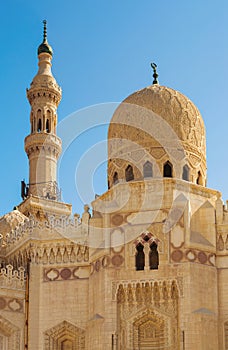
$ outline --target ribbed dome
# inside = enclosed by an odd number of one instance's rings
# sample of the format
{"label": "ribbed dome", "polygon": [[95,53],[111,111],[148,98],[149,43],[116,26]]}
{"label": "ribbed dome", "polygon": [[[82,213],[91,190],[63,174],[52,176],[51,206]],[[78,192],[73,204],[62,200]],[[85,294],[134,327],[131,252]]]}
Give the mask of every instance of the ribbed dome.
{"label": "ribbed dome", "polygon": [[134,168],[134,180],[140,180],[143,176],[143,164],[147,161],[156,162],[156,166],[160,169],[160,176],[163,172],[163,165],[167,160],[176,166],[173,176],[177,178],[182,178],[182,170],[185,165],[190,169],[189,181],[197,182],[200,174],[200,183],[205,185],[206,177],[206,160],[205,129],[203,120],[198,109],[186,96],[175,90],[167,87],[155,84],[132,94],[122,102],[115,112],[110,123],[108,135],[109,143],[109,165],[108,172],[110,186],[113,182],[113,175],[118,176],[118,180],[125,180],[125,166],[129,164]]}

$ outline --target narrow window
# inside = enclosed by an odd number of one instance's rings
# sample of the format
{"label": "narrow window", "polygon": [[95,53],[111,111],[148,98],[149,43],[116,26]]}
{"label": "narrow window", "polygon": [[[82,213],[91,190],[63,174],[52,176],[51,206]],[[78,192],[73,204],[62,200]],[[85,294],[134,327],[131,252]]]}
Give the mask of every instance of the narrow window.
{"label": "narrow window", "polygon": [[125,175],[126,181],[129,181],[134,180],[134,176],[133,169],[131,165],[128,165],[125,171]]}
{"label": "narrow window", "polygon": [[136,250],[137,250],[135,258],[136,262],[136,268],[137,272],[139,270],[144,270],[145,264],[145,255],[143,249],[144,251],[144,246],[140,243],[136,246]]}
{"label": "narrow window", "polygon": [[172,178],[172,164],[168,161],[164,164],[163,175],[164,177],[168,177]]}
{"label": "narrow window", "polygon": [[159,257],[157,249],[157,245],[154,241],[150,246],[149,259],[149,263],[150,269],[158,269],[159,261]]}
{"label": "narrow window", "polygon": [[49,133],[50,133],[49,120],[48,118],[46,121],[46,132]]}
{"label": "narrow window", "polygon": [[37,122],[38,120],[37,125],[37,132],[41,132],[42,127],[41,116],[41,112],[40,108],[37,112]]}
{"label": "narrow window", "polygon": [[183,168],[182,179],[188,181],[189,181],[189,169],[188,165],[185,165]]}
{"label": "narrow window", "polygon": [[144,164],[143,168],[143,172],[144,178],[148,178],[153,176],[152,168],[152,164],[148,161]]}
{"label": "narrow window", "polygon": [[39,132],[41,132],[42,126],[41,119],[38,119],[38,123],[37,130]]}
{"label": "narrow window", "polygon": [[114,185],[118,183],[118,174],[116,171],[113,176],[113,183]]}
{"label": "narrow window", "polygon": [[196,182],[197,184],[202,186],[203,184],[203,180],[201,172],[199,170],[197,180]]}

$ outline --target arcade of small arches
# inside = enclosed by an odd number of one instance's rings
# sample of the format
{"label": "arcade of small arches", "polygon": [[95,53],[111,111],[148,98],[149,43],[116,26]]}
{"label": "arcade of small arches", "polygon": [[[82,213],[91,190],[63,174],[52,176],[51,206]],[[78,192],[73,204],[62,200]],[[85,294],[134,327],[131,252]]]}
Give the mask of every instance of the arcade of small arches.
{"label": "arcade of small arches", "polygon": [[[148,161],[144,163],[143,168],[143,177],[144,179],[153,177],[153,166],[151,162]],[[170,178],[174,177],[173,176],[173,166],[171,162],[170,161],[166,161],[163,166],[163,177]],[[133,181],[134,179],[134,174],[133,167],[129,164],[128,164],[125,170],[125,178],[126,182]],[[190,169],[189,167],[186,163],[183,167],[182,174],[182,180],[189,181],[190,181]],[[196,184],[203,186],[203,179],[202,175],[200,171],[198,171],[196,182]],[[118,173],[119,172],[115,171],[113,177],[113,185],[117,184],[119,181]]]}
{"label": "arcade of small arches", "polygon": [[56,126],[54,122],[53,114],[50,109],[48,109],[42,112],[43,111],[39,108],[35,113],[33,112],[31,112],[31,133],[38,133],[42,132],[51,133],[55,133],[56,129],[55,131]]}

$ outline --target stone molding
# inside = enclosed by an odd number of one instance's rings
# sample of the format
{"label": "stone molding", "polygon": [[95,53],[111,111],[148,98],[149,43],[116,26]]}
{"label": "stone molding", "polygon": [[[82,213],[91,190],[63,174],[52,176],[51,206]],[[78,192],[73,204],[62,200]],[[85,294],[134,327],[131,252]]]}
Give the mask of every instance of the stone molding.
{"label": "stone molding", "polygon": [[52,328],[48,330],[44,333],[44,341],[45,345],[44,349],[47,350],[56,350],[61,349],[64,344],[64,342],[68,341],[71,346],[72,349],[77,350],[84,350],[85,348],[85,331],[82,329],[67,321],[63,321],[63,322]]}
{"label": "stone molding", "polygon": [[84,264],[89,262],[89,247],[84,245],[74,244],[68,241],[64,242],[56,242],[34,243],[30,243],[25,246],[24,250],[20,250],[13,254],[8,258],[11,264],[14,266],[23,265],[26,269],[28,261],[32,264],[51,265],[55,264],[60,265],[68,263],[79,264],[83,263]]}

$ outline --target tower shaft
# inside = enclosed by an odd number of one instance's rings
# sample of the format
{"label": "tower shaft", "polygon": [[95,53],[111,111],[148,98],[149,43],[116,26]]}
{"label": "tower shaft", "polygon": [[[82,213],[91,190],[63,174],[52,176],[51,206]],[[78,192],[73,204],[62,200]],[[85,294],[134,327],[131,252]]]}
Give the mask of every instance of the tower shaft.
{"label": "tower shaft", "polygon": [[61,98],[61,90],[51,72],[52,49],[49,45],[45,35],[43,42],[38,49],[39,69],[37,74],[34,78],[27,92],[27,97],[31,106],[30,121],[31,128],[30,133],[25,139],[25,148],[29,161],[29,182],[28,195],[33,195],[44,198],[54,199],[58,199],[57,176],[57,161],[61,151],[61,139],[56,135],[57,115],[57,108]]}

